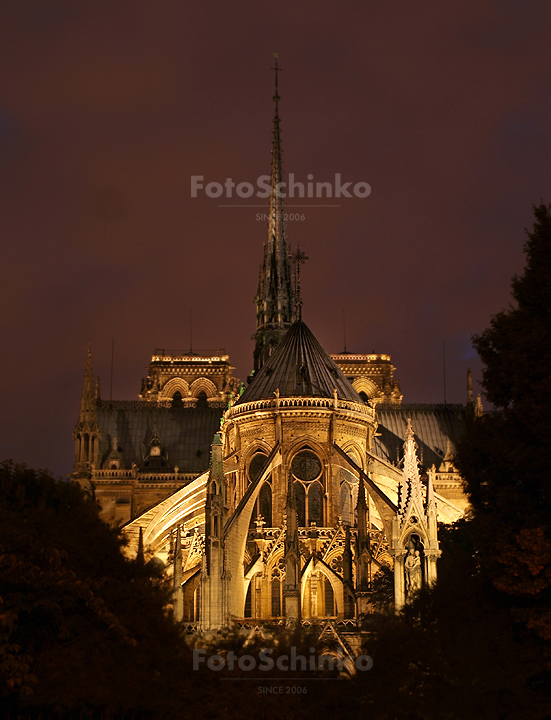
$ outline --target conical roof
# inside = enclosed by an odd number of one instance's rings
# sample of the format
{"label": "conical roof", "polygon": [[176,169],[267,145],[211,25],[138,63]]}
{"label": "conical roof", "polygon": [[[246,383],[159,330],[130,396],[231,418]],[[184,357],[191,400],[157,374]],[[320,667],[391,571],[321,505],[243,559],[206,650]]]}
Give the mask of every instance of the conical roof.
{"label": "conical roof", "polygon": [[257,373],[236,404],[272,398],[277,389],[281,397],[303,396],[332,398],[336,388],[338,398],[362,404],[362,400],[335,363],[323,348],[309,329],[302,321],[298,320],[290,328],[271,356]]}

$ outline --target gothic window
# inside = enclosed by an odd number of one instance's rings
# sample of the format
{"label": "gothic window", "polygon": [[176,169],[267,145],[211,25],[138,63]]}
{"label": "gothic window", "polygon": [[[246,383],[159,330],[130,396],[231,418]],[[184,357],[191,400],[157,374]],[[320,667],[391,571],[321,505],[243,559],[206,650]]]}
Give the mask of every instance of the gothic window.
{"label": "gothic window", "polygon": [[322,467],[321,462],[317,456],[310,449],[305,449],[297,454],[293,459],[291,465],[292,472],[295,478],[304,482],[310,482],[317,479],[321,475]]}
{"label": "gothic window", "polygon": [[259,513],[264,519],[266,527],[272,527],[272,493],[271,484],[268,482],[264,482],[259,495],[258,504]]}
{"label": "gothic window", "polygon": [[278,617],[282,616],[281,588],[281,580],[278,578],[273,578],[271,582],[271,613],[272,617]]}
{"label": "gothic window", "polygon": [[249,463],[248,472],[249,483],[257,480],[260,476],[265,466],[267,458],[266,454],[262,452],[256,452],[253,456]]}
{"label": "gothic window", "polygon": [[205,391],[200,391],[197,397],[197,401],[196,406],[197,408],[204,407],[208,407],[207,396]]}
{"label": "gothic window", "polygon": [[341,483],[340,492],[340,506],[342,521],[346,526],[352,524],[352,488],[348,482],[345,481]]}
{"label": "gothic window", "polygon": [[304,485],[298,481],[294,481],[293,486],[297,515],[297,522],[299,527],[306,527],[306,501],[305,503],[306,493]]}
{"label": "gothic window", "polygon": [[324,512],[324,496],[322,472],[323,468],[320,460],[317,455],[307,447],[294,457],[291,463],[291,472],[294,480],[293,486],[297,511],[297,518],[299,527],[309,527],[313,522],[318,526],[323,526]]}
{"label": "gothic window", "polygon": [[318,526],[323,526],[323,491],[319,482],[315,481],[308,487],[308,525],[314,523]]}
{"label": "gothic window", "polygon": [[273,567],[271,573],[271,616],[275,618],[283,616],[283,589],[284,567],[283,558],[280,558],[277,563]]}
{"label": "gothic window", "polygon": [[246,596],[244,614],[244,618],[252,618],[252,580],[249,584]]}
{"label": "gothic window", "polygon": [[364,391],[361,391],[359,394],[360,397],[365,404],[369,404],[369,399],[367,395]]}
{"label": "gothic window", "polygon": [[257,572],[250,581],[245,602],[244,617],[256,618],[260,618],[262,614],[261,605],[261,574]]}
{"label": "gothic window", "polygon": [[194,593],[194,600],[195,610],[193,619],[196,621],[200,621],[200,601],[201,587],[199,582]]}
{"label": "gothic window", "polygon": [[[254,529],[256,521],[259,515],[263,517],[265,526],[272,527],[272,489],[269,475],[262,485],[261,489],[252,512],[249,526]],[[259,479],[266,465],[267,455],[263,452],[256,452],[253,456],[249,463],[248,470],[248,480],[249,484]]]}
{"label": "gothic window", "polygon": [[331,583],[328,578],[324,576],[324,582],[325,616],[331,616],[331,617],[336,615],[335,608],[334,592]]}

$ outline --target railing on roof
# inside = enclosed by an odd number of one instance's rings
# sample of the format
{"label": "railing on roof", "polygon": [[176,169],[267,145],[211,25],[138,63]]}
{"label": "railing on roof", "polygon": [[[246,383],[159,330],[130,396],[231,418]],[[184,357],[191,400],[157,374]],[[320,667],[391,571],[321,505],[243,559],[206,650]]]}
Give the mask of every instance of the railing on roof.
{"label": "railing on roof", "polygon": [[224,348],[220,349],[201,349],[197,350],[187,349],[188,350],[181,349],[177,349],[155,348],[153,355],[158,356],[172,357],[174,356],[191,358],[196,357],[211,357],[226,356],[226,352]]}
{"label": "railing on roof", "polygon": [[[152,410],[166,408],[174,408],[173,400],[150,400],[146,399],[142,400],[106,400],[100,399],[96,401],[97,408],[107,408],[111,410]],[[227,402],[224,400],[211,399],[208,402],[208,408],[202,409],[227,409]],[[191,398],[187,402],[185,398],[181,409],[196,409],[197,398]]]}
{"label": "railing on roof", "polygon": [[[299,407],[320,408],[335,409],[335,402],[334,398],[313,397],[295,396],[296,397],[289,397],[258,400],[245,403],[233,405],[230,410],[230,416],[263,410],[285,409]],[[373,417],[375,412],[373,408],[367,405],[344,400],[338,398],[336,409],[343,410],[347,410]]]}

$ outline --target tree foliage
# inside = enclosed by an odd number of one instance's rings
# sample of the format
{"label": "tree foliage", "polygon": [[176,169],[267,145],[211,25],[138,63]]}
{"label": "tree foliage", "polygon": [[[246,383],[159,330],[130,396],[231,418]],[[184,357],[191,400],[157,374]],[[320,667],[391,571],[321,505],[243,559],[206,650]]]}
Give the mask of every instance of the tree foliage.
{"label": "tree foliage", "polygon": [[186,659],[187,650],[164,610],[168,592],[160,578],[152,577],[121,554],[122,537],[99,520],[96,505],[76,484],[57,482],[47,474],[5,462],[0,467],[0,701],[5,709],[38,708],[67,712],[75,710],[83,712],[107,708],[112,712],[142,712],[144,717],[155,707],[164,705],[164,688],[173,674],[167,656],[176,667]]}
{"label": "tree foliage", "polygon": [[383,720],[517,720],[546,718],[551,710],[551,702],[539,695],[534,681],[542,667],[541,649],[529,641],[528,631],[514,627],[507,606],[480,569],[474,529],[470,522],[461,519],[454,527],[441,527],[440,536],[443,553],[439,563],[438,582],[434,588],[424,590],[399,613],[389,612],[369,617],[366,627],[371,633],[365,647],[373,658],[373,669],[367,674],[360,674],[354,679],[352,692],[364,716]]}
{"label": "tree foliage", "polygon": [[472,340],[485,365],[482,384],[487,398],[497,409],[474,421],[459,448],[459,465],[466,482],[466,488],[472,505],[480,562],[496,588],[511,598],[516,614],[544,640],[551,641],[551,530],[549,524],[551,513],[551,473],[549,443],[551,432],[551,218],[549,206],[541,205],[534,208],[535,222],[525,245],[526,263],[524,274],[512,280],[512,306],[493,317],[489,328]]}

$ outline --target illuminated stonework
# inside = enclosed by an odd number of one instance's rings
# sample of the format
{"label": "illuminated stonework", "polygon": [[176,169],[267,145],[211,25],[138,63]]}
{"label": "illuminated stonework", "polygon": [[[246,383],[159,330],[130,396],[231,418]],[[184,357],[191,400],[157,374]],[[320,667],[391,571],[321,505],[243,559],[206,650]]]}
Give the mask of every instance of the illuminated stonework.
{"label": "illuminated stonework", "polygon": [[184,406],[195,407],[198,401],[203,401],[214,407],[219,406],[227,407],[228,403],[239,391],[240,381],[231,374],[234,369],[230,364],[228,356],[222,351],[212,354],[196,354],[192,352],[186,353],[174,350],[157,349],[152,357],[147,377],[142,380],[142,388],[139,396],[141,400],[148,402],[181,402]]}
{"label": "illuminated stonework", "polygon": [[389,355],[342,353],[330,355],[364,401],[375,405],[380,403],[396,405],[402,402],[402,397],[399,381],[394,379],[394,368]]}
{"label": "illuminated stonework", "polygon": [[103,401],[95,388],[89,354],[79,420],[74,434],[76,444],[75,479],[94,489],[106,521],[123,523],[131,558],[143,550],[146,562],[160,563],[173,581],[173,616],[195,631],[273,622],[329,621],[349,629],[370,609],[376,575],[395,571],[396,602],[400,606],[421,584],[434,582],[438,544],[435,521],[453,522],[463,515],[466,503],[453,461],[453,447],[461,433],[467,412],[475,412],[470,392],[468,406],[405,405],[389,354],[341,354],[330,356],[302,320],[298,283],[294,283],[281,199],[276,191],[282,172],[276,85],[269,222],[256,298],[254,370],[247,388],[233,375],[228,356],[222,352],[197,354],[156,349],[137,401]]}

